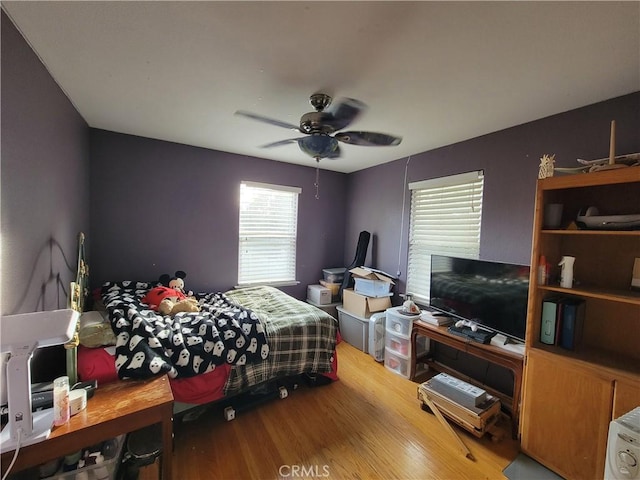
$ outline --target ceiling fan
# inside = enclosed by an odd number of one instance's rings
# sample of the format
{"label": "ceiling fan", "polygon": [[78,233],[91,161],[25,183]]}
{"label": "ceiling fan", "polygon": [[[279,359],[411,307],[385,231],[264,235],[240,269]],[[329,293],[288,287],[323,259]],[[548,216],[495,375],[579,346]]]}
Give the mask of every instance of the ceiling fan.
{"label": "ceiling fan", "polygon": [[399,144],[403,138],[383,133],[360,131],[354,131],[338,132],[351,124],[366,108],[365,104],[357,100],[349,98],[342,98],[332,105],[332,97],[324,93],[315,93],[310,96],[310,102],[316,111],[306,113],[301,117],[299,126],[243,110],[237,110],[235,114],[270,124],[290,129],[303,134],[305,136],[273,142],[262,146],[262,148],[271,148],[296,142],[301,150],[318,161],[322,158],[335,159],[341,156],[339,142],[362,146],[394,146]]}

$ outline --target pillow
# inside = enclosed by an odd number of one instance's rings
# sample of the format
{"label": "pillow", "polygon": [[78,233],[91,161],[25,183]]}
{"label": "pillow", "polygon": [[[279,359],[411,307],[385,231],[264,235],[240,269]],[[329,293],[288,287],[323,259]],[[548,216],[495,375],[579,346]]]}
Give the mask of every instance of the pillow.
{"label": "pillow", "polygon": [[81,345],[89,348],[93,348],[112,345],[116,345],[116,338],[111,326],[109,319],[106,312],[98,311],[89,311],[81,314],[80,319],[79,340]]}
{"label": "pillow", "polygon": [[97,380],[99,386],[120,380],[119,379],[115,365],[115,357],[110,350],[114,347],[100,348],[86,348],[81,345],[78,349],[78,376],[81,381]]}

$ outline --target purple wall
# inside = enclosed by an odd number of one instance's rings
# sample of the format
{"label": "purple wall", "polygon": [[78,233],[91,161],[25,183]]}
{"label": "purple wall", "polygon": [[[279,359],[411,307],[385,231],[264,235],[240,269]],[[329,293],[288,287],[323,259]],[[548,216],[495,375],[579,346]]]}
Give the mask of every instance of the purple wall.
{"label": "purple wall", "polygon": [[[0,310],[2,315],[66,308],[70,282],[75,279],[77,258],[77,239],[80,231],[87,232],[89,227],[89,144],[89,129],[85,123],[3,11],[1,15],[1,133],[2,155],[1,204],[2,257]],[[65,349],[61,346],[38,350],[31,363],[33,381],[49,381],[65,372]],[[6,391],[1,389],[2,403],[6,403]],[[6,385],[3,370],[0,385]]]}
{"label": "purple wall", "polygon": [[[412,156],[408,162],[407,182],[411,182],[482,169],[485,175],[480,257],[484,259],[525,264],[530,264],[531,241],[535,190],[540,156],[546,153],[556,155],[556,167],[575,167],[577,158],[591,159],[608,157],[609,151],[610,121],[616,119],[616,154],[640,152],[640,93],[636,93],[571,111],[442,148]],[[346,227],[345,262],[352,261],[359,232],[367,229],[373,235],[366,263],[393,274],[400,270],[401,274],[397,292],[405,292],[410,192],[403,193],[406,158],[351,174],[348,178],[347,195],[348,214]],[[401,229],[403,197],[405,198],[404,223]],[[398,261],[400,244],[400,267]]]}
{"label": "purple wall", "polygon": [[89,229],[89,128],[3,11],[2,15],[1,122],[2,164],[1,207],[2,250],[2,315],[60,308],[66,308],[69,282],[75,279],[78,233]]}
{"label": "purple wall", "polygon": [[162,274],[183,270],[187,273],[186,288],[196,291],[213,291],[230,289],[237,283],[239,183],[244,180],[302,187],[299,203],[297,274],[300,285],[281,289],[301,299],[306,298],[306,287],[322,278],[322,268],[341,266],[343,255],[346,175],[322,170],[320,174],[320,200],[315,199],[315,170],[310,168],[99,130],[91,130],[91,193],[92,283],[95,287],[108,280],[155,280]]}

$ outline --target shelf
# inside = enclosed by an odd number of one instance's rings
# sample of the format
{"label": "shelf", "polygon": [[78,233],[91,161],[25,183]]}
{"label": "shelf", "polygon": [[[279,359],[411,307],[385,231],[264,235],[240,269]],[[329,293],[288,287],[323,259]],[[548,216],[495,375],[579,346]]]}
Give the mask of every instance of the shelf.
{"label": "shelf", "polygon": [[563,288],[558,286],[546,285],[538,285],[537,288],[542,291],[554,292],[569,295],[600,299],[636,305],[640,305],[640,292],[631,291],[585,287]]}
{"label": "shelf", "polygon": [[539,232],[544,235],[576,235],[581,236],[585,235],[604,236],[635,236],[640,237],[640,230],[576,230],[562,229],[546,230],[544,229]]}
{"label": "shelf", "polygon": [[578,365],[589,371],[598,370],[598,371],[607,370],[609,374],[616,378],[626,377],[636,380],[640,371],[639,363],[637,359],[620,354],[615,354],[610,351],[605,351],[594,348],[581,348],[577,351],[568,350],[557,346],[547,345],[538,341],[537,340],[531,348],[535,350],[542,351],[552,356],[561,356],[574,362]]}
{"label": "shelf", "polygon": [[548,190],[590,187],[595,186],[637,182],[640,181],[640,167],[628,167],[623,169],[607,170],[591,173],[568,175],[549,177],[538,181],[540,190]]}

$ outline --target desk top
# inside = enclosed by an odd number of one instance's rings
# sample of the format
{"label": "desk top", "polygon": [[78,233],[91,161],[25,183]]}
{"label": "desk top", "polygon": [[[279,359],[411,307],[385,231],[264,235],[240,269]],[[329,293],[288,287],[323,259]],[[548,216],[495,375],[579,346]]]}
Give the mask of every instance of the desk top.
{"label": "desk top", "polygon": [[[54,427],[49,438],[43,441],[20,449],[14,471],[39,464],[113,437],[136,430],[145,426],[171,419],[173,404],[173,396],[168,379],[165,375],[147,380],[125,380],[98,386],[93,397],[87,401],[87,408],[70,418],[69,422],[61,426]],[[6,468],[12,459],[14,451],[2,454],[2,468]]]}
{"label": "desk top", "polygon": [[69,422],[61,426],[53,427],[49,440],[72,432],[89,428],[116,419],[145,410],[156,408],[167,404],[172,405],[173,401],[173,396],[168,379],[165,375],[147,380],[123,380],[103,385],[97,388],[93,397],[87,401],[87,406],[84,410],[70,418]]}

